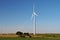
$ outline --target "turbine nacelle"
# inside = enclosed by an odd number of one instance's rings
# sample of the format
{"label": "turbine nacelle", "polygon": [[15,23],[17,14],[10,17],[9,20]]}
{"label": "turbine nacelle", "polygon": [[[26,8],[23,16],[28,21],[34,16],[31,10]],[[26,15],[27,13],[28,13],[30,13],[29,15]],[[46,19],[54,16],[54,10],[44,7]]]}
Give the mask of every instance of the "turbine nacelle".
{"label": "turbine nacelle", "polygon": [[32,15],[33,16],[38,16],[34,11]]}

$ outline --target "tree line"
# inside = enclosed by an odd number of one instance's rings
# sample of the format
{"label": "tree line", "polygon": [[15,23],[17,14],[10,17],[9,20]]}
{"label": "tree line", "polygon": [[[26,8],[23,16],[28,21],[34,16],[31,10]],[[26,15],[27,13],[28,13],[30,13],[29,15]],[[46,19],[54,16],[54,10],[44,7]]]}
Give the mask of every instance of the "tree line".
{"label": "tree line", "polygon": [[17,30],[16,35],[18,35],[18,37],[33,37],[28,33],[24,33],[20,31],[18,31]]}

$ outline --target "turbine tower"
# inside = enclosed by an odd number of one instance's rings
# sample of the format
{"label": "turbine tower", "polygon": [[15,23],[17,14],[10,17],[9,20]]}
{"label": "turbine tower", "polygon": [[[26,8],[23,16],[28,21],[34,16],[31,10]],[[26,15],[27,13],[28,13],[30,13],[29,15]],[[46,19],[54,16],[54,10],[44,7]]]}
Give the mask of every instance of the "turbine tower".
{"label": "turbine tower", "polygon": [[36,17],[37,15],[34,9],[35,7],[34,3],[33,5],[33,13],[32,14],[34,18],[34,25],[33,23],[34,27],[34,36],[36,33]]}

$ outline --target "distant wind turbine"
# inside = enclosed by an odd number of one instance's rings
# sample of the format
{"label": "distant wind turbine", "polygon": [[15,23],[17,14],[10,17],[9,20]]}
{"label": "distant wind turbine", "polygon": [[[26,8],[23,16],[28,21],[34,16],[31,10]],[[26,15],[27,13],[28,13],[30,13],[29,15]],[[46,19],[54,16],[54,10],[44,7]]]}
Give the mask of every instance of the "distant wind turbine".
{"label": "distant wind turbine", "polygon": [[38,16],[35,11],[34,9],[35,7],[34,3],[33,5],[33,11],[32,15],[34,18],[34,36],[36,33],[36,16]]}

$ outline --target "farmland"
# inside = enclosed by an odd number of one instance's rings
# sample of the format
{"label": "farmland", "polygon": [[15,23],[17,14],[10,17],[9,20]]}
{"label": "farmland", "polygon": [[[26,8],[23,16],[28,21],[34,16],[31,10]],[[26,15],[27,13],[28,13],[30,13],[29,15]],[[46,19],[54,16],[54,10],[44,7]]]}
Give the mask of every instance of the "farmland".
{"label": "farmland", "polygon": [[60,40],[60,38],[17,38],[13,37],[15,38],[0,38],[0,40]]}
{"label": "farmland", "polygon": [[29,38],[28,36],[28,38],[26,37],[27,38],[19,37],[15,34],[0,34],[0,40],[60,40],[60,34],[38,34],[34,37]]}

